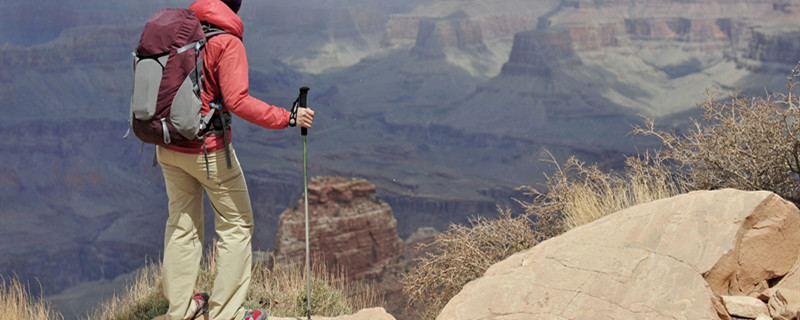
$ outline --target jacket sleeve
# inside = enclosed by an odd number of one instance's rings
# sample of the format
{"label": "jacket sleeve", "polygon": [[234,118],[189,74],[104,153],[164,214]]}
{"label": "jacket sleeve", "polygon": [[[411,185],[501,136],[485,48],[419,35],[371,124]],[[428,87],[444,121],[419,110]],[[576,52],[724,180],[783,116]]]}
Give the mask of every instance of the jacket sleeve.
{"label": "jacket sleeve", "polygon": [[250,122],[265,128],[274,129],[281,129],[288,126],[290,116],[290,112],[285,109],[271,105],[249,95],[249,79],[248,75],[249,69],[244,45],[240,40],[236,39],[228,42],[222,51],[218,63],[218,81],[223,100],[223,106],[238,116]]}

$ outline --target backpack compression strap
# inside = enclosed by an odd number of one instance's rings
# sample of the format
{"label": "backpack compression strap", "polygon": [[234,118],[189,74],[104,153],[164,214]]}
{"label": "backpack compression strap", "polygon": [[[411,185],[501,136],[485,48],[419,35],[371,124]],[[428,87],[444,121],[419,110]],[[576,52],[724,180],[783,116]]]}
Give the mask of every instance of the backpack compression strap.
{"label": "backpack compression strap", "polygon": [[[232,168],[232,162],[230,154],[230,147],[228,141],[228,136],[227,132],[230,124],[230,119],[229,112],[222,112],[221,107],[221,103],[217,102],[210,102],[211,111],[202,119],[208,119],[207,123],[211,126],[211,120],[214,115],[218,117],[221,124],[221,128],[226,158],[227,168]],[[207,179],[210,179],[210,173],[207,147],[206,142],[204,137],[201,137],[204,157],[207,174]],[[215,126],[214,130],[210,131],[205,134],[217,134],[220,129]]]}

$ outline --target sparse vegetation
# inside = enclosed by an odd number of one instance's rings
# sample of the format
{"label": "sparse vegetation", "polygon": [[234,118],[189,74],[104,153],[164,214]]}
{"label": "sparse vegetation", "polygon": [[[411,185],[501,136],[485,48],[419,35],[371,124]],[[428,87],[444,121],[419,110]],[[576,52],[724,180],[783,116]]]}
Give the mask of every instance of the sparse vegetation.
{"label": "sparse vegetation", "polygon": [[750,98],[733,95],[730,101],[720,102],[709,97],[700,107],[704,112],[704,122],[694,121],[694,129],[683,135],[657,130],[652,120],[646,120],[646,127],[636,126],[632,134],[657,136],[663,143],[664,150],[626,158],[626,169],[623,173],[604,172],[595,165],[589,165],[572,156],[561,166],[552,156],[546,160],[556,165],[555,173],[546,176],[543,191],[530,186],[519,187],[531,200],[518,200],[525,212],[515,218],[505,210],[498,219],[490,220],[480,217],[472,220],[471,226],[452,225],[448,231],[436,236],[431,245],[432,253],[416,260],[417,265],[402,278],[405,292],[409,297],[409,304],[420,303],[424,305],[423,318],[432,320],[453,296],[468,282],[481,276],[489,266],[514,253],[569,230],[630,206],[676,195],[692,190],[731,188],[747,190],[769,190],[796,204],[800,202],[800,105],[792,90],[800,67],[799,62],[789,78],[787,94],[769,94],[764,98]]}
{"label": "sparse vegetation", "polygon": [[[277,266],[270,270],[264,263],[256,263],[253,268],[252,279],[244,307],[248,309],[264,308],[269,310],[273,316],[300,317],[306,315],[306,283],[303,265],[293,265],[289,267],[281,267]],[[161,283],[161,263],[151,262],[137,272],[136,275],[123,294],[116,296],[100,305],[87,316],[88,319],[117,320],[130,320],[151,319],[156,316],[166,313],[168,306]],[[344,274],[339,271],[329,272],[324,264],[313,264],[311,271],[312,276],[311,287],[311,304],[314,315],[337,316],[349,314],[364,308],[382,306],[382,300],[376,290],[366,284],[355,282],[347,282]],[[213,282],[216,271],[216,251],[212,249],[205,255],[194,292],[205,292],[211,294],[213,290]]]}
{"label": "sparse vegetation", "polygon": [[14,320],[25,320],[34,319],[49,320],[64,319],[61,314],[53,310],[48,302],[42,299],[31,296],[27,287],[21,283],[17,277],[13,277],[9,279],[0,276],[0,313],[3,319]]}

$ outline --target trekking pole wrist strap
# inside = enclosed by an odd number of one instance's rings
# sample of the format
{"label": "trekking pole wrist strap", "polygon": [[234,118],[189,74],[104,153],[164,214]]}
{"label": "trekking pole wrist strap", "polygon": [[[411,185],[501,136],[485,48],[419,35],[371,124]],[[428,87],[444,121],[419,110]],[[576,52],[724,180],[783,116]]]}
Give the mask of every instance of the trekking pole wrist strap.
{"label": "trekking pole wrist strap", "polygon": [[290,114],[289,125],[291,127],[295,127],[297,124],[297,115],[299,103],[299,100],[296,100],[293,104]]}

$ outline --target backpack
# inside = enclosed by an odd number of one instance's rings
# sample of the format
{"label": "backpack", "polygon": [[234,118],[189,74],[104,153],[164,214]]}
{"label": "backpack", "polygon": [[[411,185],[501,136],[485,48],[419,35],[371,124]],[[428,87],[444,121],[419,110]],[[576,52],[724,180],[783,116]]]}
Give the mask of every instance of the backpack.
{"label": "backpack", "polygon": [[[202,114],[202,104],[200,96],[203,86],[203,61],[205,46],[210,37],[226,32],[208,25],[203,25],[189,9],[163,9],[158,12],[146,23],[138,45],[134,53],[134,79],[130,110],[130,126],[137,137],[144,143],[181,146],[191,141],[202,140],[202,136],[207,133],[213,117],[221,111],[220,102],[212,103],[212,107],[206,115]],[[221,117],[224,128],[226,117]]]}
{"label": "backpack", "polygon": [[[212,37],[226,32],[209,24],[201,23],[191,10],[171,8],[160,10],[146,23],[138,45],[133,54],[134,81],[130,109],[130,127],[124,138],[128,136],[131,129],[142,142],[158,145],[171,145],[182,146],[189,142],[202,140],[204,153],[208,172],[208,156],[204,136],[208,134],[224,134],[227,165],[230,169],[231,164],[227,133],[231,118],[230,112],[221,113],[221,97],[210,104],[210,110],[206,115],[202,113],[201,93],[203,89],[203,61],[206,43]],[[153,165],[157,165],[157,160],[154,156]]]}

